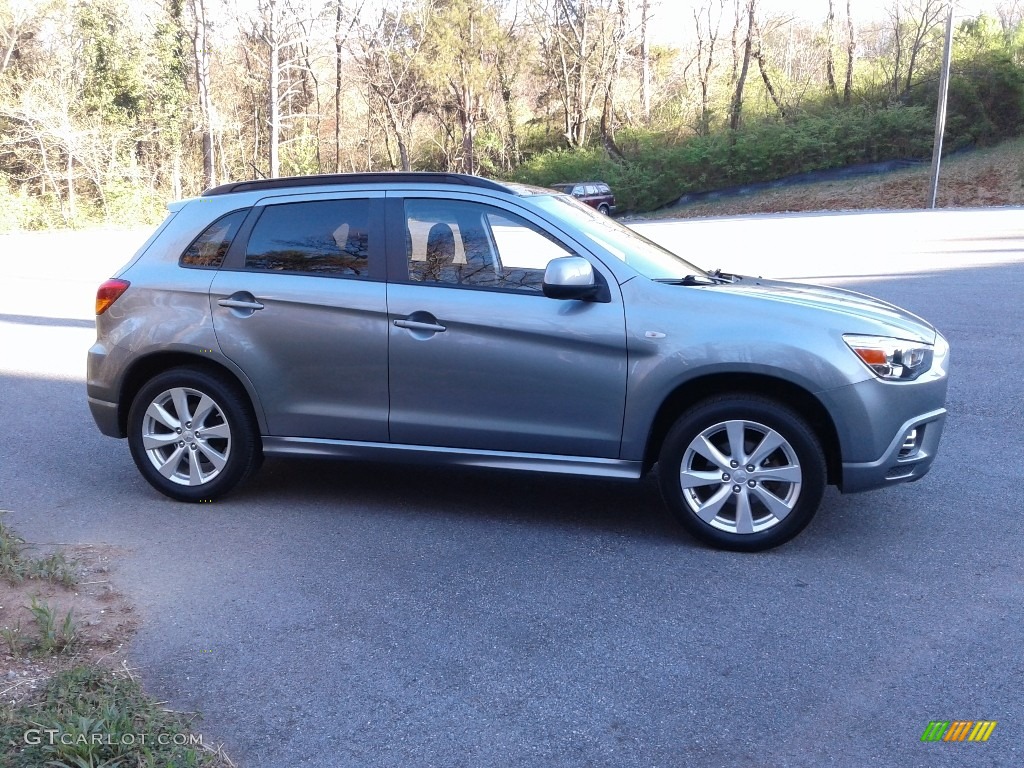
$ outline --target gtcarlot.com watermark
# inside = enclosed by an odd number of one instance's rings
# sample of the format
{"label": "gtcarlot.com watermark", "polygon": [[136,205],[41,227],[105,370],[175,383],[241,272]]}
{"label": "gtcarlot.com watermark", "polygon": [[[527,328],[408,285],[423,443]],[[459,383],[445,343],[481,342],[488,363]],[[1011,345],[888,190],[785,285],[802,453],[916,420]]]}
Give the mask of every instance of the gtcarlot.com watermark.
{"label": "gtcarlot.com watermark", "polygon": [[137,734],[129,733],[67,733],[57,729],[30,729],[24,732],[24,744],[33,745],[98,746],[170,745],[181,746],[203,746],[203,734],[160,733],[154,734],[141,733]]}

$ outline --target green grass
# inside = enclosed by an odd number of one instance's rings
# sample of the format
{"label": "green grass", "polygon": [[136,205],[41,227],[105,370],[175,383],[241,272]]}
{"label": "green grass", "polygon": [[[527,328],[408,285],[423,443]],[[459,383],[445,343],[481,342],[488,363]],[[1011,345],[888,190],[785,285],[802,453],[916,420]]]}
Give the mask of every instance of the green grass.
{"label": "green grass", "polygon": [[[33,618],[25,628],[20,620],[0,630],[0,651],[7,651],[14,660],[31,653],[35,659],[30,669],[43,689],[15,703],[6,700],[0,710],[0,767],[9,768],[231,768],[234,764],[220,751],[204,746],[201,736],[189,730],[190,718],[168,711],[149,698],[127,670],[115,672],[97,663],[83,663],[83,659],[97,659],[101,649],[90,647],[88,634],[79,635],[71,609],[63,615],[33,590],[30,579],[52,581],[56,586],[49,589],[62,601],[70,600],[77,577],[74,566],[59,552],[40,559],[25,556],[26,543],[0,520],[0,588],[7,590],[3,602],[9,607],[30,596],[31,604],[25,607]],[[29,680],[24,679],[8,687],[10,681],[0,674],[0,692],[6,694]]]}
{"label": "green grass", "polygon": [[129,768],[211,768],[228,764],[222,756],[202,746],[201,737],[193,734],[183,716],[165,710],[148,698],[136,681],[94,666],[83,666],[60,672],[48,681],[40,701],[14,709],[0,710],[0,764],[9,768]]}
{"label": "green grass", "polygon": [[40,655],[47,655],[69,650],[74,643],[76,635],[72,612],[68,611],[63,620],[59,622],[57,616],[51,606],[45,601],[33,596],[29,608],[35,620],[38,631],[38,639],[33,650]]}
{"label": "green grass", "polygon": [[39,579],[68,586],[72,586],[77,583],[78,575],[73,565],[67,561],[63,553],[57,552],[42,558],[33,558],[26,555],[25,541],[14,533],[2,520],[3,511],[0,511],[0,577],[16,584],[26,579]]}

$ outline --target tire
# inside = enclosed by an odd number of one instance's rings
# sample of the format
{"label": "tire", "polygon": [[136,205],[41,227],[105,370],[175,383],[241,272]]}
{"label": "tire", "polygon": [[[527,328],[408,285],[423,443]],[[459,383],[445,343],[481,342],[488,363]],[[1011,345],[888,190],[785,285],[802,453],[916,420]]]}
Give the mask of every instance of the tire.
{"label": "tire", "polygon": [[606,204],[603,203],[599,205],[598,210],[600,213],[607,216],[610,212],[610,207]]}
{"label": "tire", "polygon": [[[176,368],[157,375],[141,388],[132,402],[128,419],[128,440],[132,456],[143,477],[160,492],[176,500],[188,502],[210,501],[226,494],[255,471],[261,462],[262,452],[258,427],[248,399],[237,384],[224,376],[192,368]],[[185,411],[186,418],[180,419],[180,411]]]}
{"label": "tire", "polygon": [[789,541],[808,525],[820,504],[827,478],[824,454],[817,436],[800,415],[775,401],[750,395],[738,394],[707,399],[682,415],[667,434],[659,455],[659,480],[664,501],[678,520],[695,538],[716,548],[749,552],[766,550]]}

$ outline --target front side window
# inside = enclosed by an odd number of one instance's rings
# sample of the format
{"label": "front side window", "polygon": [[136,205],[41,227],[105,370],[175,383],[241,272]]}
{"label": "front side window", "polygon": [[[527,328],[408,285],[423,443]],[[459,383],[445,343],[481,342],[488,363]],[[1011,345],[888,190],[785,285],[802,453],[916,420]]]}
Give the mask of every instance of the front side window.
{"label": "front side window", "polygon": [[571,255],[570,251],[524,219],[500,209],[471,202],[427,199],[406,200],[407,252],[409,279],[416,282],[541,293],[545,268],[551,259]]}
{"label": "front side window", "polygon": [[179,264],[183,266],[206,268],[220,268],[228,249],[248,211],[244,209],[227,214],[210,225],[194,240],[180,257]]}
{"label": "front side window", "polygon": [[369,199],[344,199],[340,200],[310,201],[267,206],[254,227],[247,246],[245,260],[246,269],[347,277],[364,279],[368,277],[369,262],[368,241]]}

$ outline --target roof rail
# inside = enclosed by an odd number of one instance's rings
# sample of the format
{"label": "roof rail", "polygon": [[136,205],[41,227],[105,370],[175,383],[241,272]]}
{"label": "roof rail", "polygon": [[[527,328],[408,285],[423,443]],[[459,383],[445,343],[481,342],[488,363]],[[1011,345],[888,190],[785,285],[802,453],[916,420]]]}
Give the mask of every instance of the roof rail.
{"label": "roof rail", "polygon": [[509,190],[497,182],[477,176],[453,173],[419,172],[366,172],[358,173],[327,174],[273,178],[230,183],[221,185],[205,190],[201,196],[206,197],[241,192],[267,190],[294,187],[378,183],[435,183],[463,185],[507,192]]}

